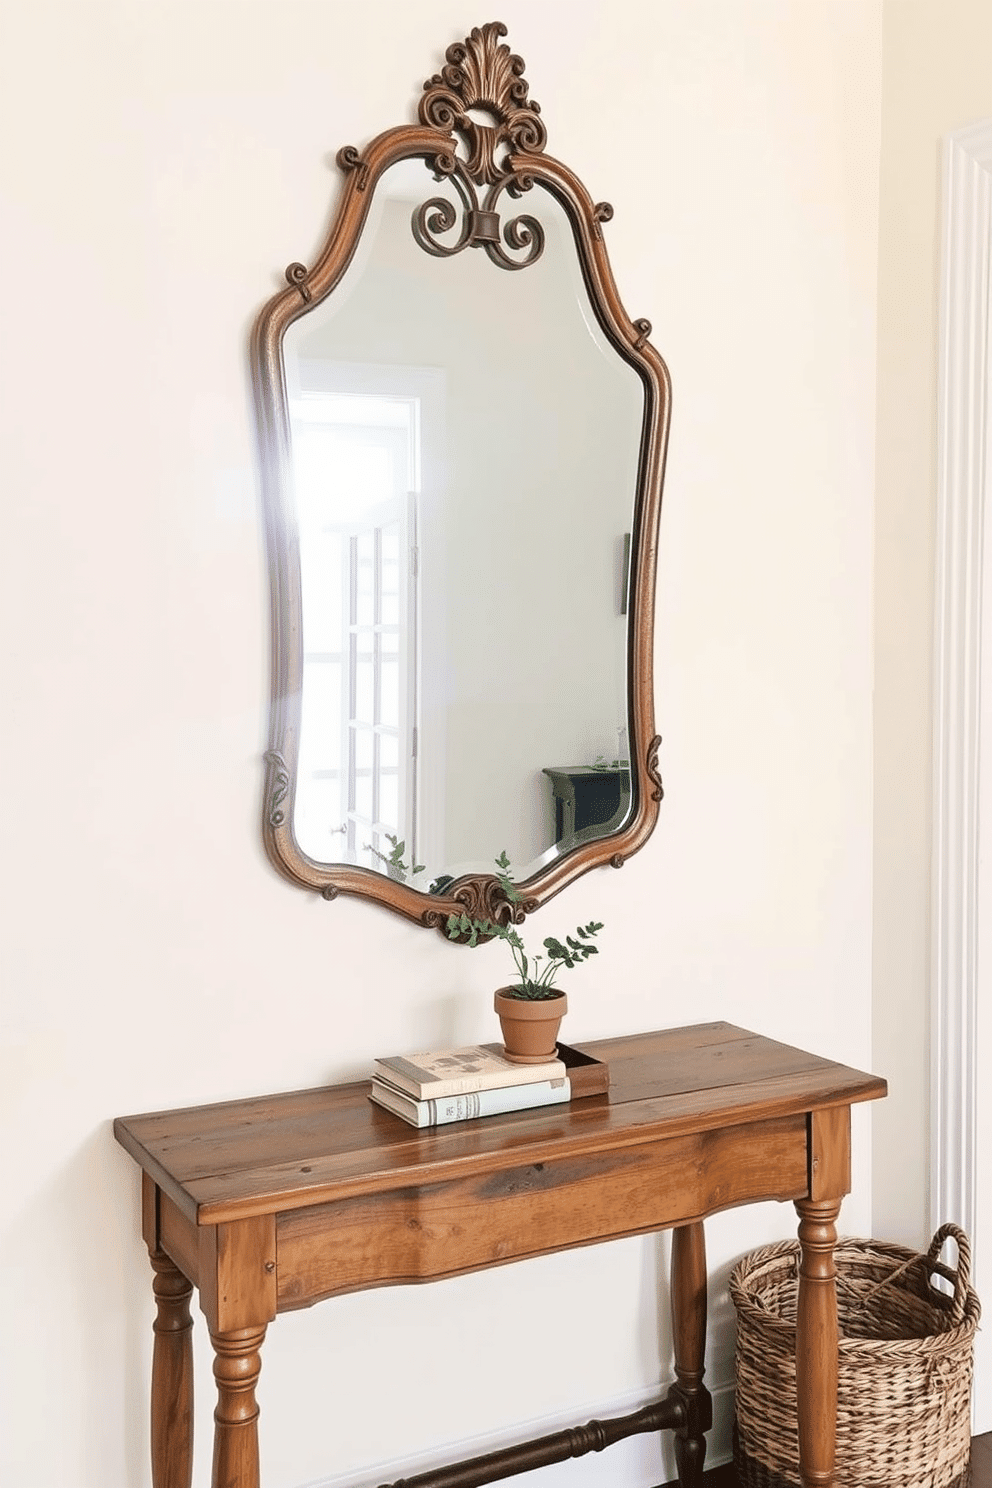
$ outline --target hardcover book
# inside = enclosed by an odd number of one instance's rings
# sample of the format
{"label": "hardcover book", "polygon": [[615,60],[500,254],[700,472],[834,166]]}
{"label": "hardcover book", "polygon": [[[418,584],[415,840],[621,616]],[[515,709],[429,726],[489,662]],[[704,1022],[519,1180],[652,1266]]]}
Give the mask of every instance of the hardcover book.
{"label": "hardcover book", "polygon": [[392,1086],[419,1100],[436,1098],[520,1085],[526,1085],[565,1078],[568,1072],[560,1058],[536,1065],[521,1065],[510,1062],[500,1053],[501,1045],[492,1044],[375,1059],[372,1076],[384,1079]]}
{"label": "hardcover book", "polygon": [[543,1106],[567,1103],[570,1098],[570,1082],[566,1077],[550,1080],[417,1101],[379,1079],[373,1079],[369,1099],[416,1127],[422,1128]]}

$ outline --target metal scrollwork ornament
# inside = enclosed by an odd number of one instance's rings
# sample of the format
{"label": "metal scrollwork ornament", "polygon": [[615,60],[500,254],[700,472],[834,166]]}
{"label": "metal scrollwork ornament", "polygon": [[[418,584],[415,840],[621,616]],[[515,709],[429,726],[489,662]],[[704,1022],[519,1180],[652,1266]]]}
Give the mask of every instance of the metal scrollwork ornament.
{"label": "metal scrollwork ornament", "polygon": [[420,246],[434,257],[450,257],[469,247],[482,247],[493,263],[507,270],[520,270],[538,261],[545,245],[543,225],[534,217],[523,213],[501,226],[497,203],[504,191],[515,198],[531,187],[532,180],[513,158],[541,153],[547,140],[538,104],[529,98],[523,60],[500,41],[507,28],[498,22],[474,29],[467,39],[447,48],[445,68],[425,83],[419,110],[421,121],[449,134],[459,133],[467,153],[467,159],[443,151],[432,162],[437,178],[450,177],[465,209],[460,233],[453,243],[436,236],[456,226],[456,208],[448,198],[434,197],[415,210],[412,220],[413,235]]}

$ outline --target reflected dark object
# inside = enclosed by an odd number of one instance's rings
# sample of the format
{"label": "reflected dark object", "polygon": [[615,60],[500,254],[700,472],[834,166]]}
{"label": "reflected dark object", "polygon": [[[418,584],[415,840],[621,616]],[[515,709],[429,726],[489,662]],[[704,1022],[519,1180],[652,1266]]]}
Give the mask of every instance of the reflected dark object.
{"label": "reflected dark object", "polygon": [[556,842],[560,845],[583,841],[583,833],[601,836],[604,830],[613,831],[622,824],[630,806],[631,788],[630,770],[627,766],[609,767],[576,766],[572,767],[546,767],[543,772],[551,781],[554,801]]}

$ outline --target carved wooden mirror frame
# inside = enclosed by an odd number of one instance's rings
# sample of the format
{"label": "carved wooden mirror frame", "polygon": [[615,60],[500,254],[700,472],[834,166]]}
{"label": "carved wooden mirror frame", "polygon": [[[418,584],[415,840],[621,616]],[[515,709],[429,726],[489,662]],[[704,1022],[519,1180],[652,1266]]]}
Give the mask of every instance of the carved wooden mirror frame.
{"label": "carved wooden mirror frame", "polygon": [[[418,124],[387,129],[361,151],[349,145],[336,155],[346,180],[335,217],[317,262],[310,268],[295,262],[285,271],[289,285],[263,308],[252,333],[251,352],[264,487],[272,603],[272,695],[263,816],[264,841],[270,860],[289,879],[332,900],[342,892],[369,898],[427,927],[444,930],[449,914],[463,912],[504,922],[521,920],[586,870],[608,864],[618,867],[645,843],[655,826],[662,794],[653,703],[653,633],[657,540],[670,412],[670,382],[664,362],[649,342],[650,322],[629,319],[617,293],[603,238],[603,226],[613,215],[609,203],[595,203],[571,169],[544,153],[547,133],[537,104],[529,98],[523,60],[500,41],[507,29],[499,22],[486,25],[447,49],[445,67],[423,85]],[[415,157],[426,161],[438,177],[451,178],[465,209],[456,244],[440,246],[433,235],[455,226],[451,204],[441,198],[426,203],[415,216],[414,233],[423,248],[442,255],[477,245],[504,267],[519,267],[540,254],[544,242],[539,222],[523,213],[505,225],[502,241],[520,257],[508,258],[501,243],[497,203],[504,194],[517,199],[539,181],[565,209],[592,309],[609,343],[637,373],[645,394],[630,551],[627,686],[630,727],[631,811],[624,826],[607,836],[575,845],[518,885],[519,901],[508,902],[495,875],[474,873],[455,879],[442,893],[428,893],[360,866],[318,863],[303,853],[295,837],[292,814],[299,743],[302,670],[300,561],[289,473],[291,442],[283,345],[286,328],[335,289],[356,253],[376,185],[389,166]]]}

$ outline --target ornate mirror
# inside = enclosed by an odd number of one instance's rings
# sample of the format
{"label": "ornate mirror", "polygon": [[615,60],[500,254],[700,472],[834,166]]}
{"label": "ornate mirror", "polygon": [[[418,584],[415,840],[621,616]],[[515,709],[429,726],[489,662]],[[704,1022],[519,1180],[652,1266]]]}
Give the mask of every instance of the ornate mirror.
{"label": "ornate mirror", "polygon": [[[612,208],[593,202],[573,172],[545,152],[546,128],[501,24],[493,22],[447,50],[445,67],[425,84],[417,124],[389,129],[364,148],[339,151],[344,188],[328,238],[314,266],[295,265],[254,326],[252,355],[264,473],[273,610],[273,689],[263,828],[269,857],[292,881],[330,897],[361,894],[434,928],[455,911],[518,920],[591,866],[621,863],[650,836],[661,796],[652,696],[652,641],[656,548],[670,405],[668,372],[648,340],[650,324],[629,319],[617,296],[602,236]],[[505,851],[521,898],[508,904],[492,868]]]}

